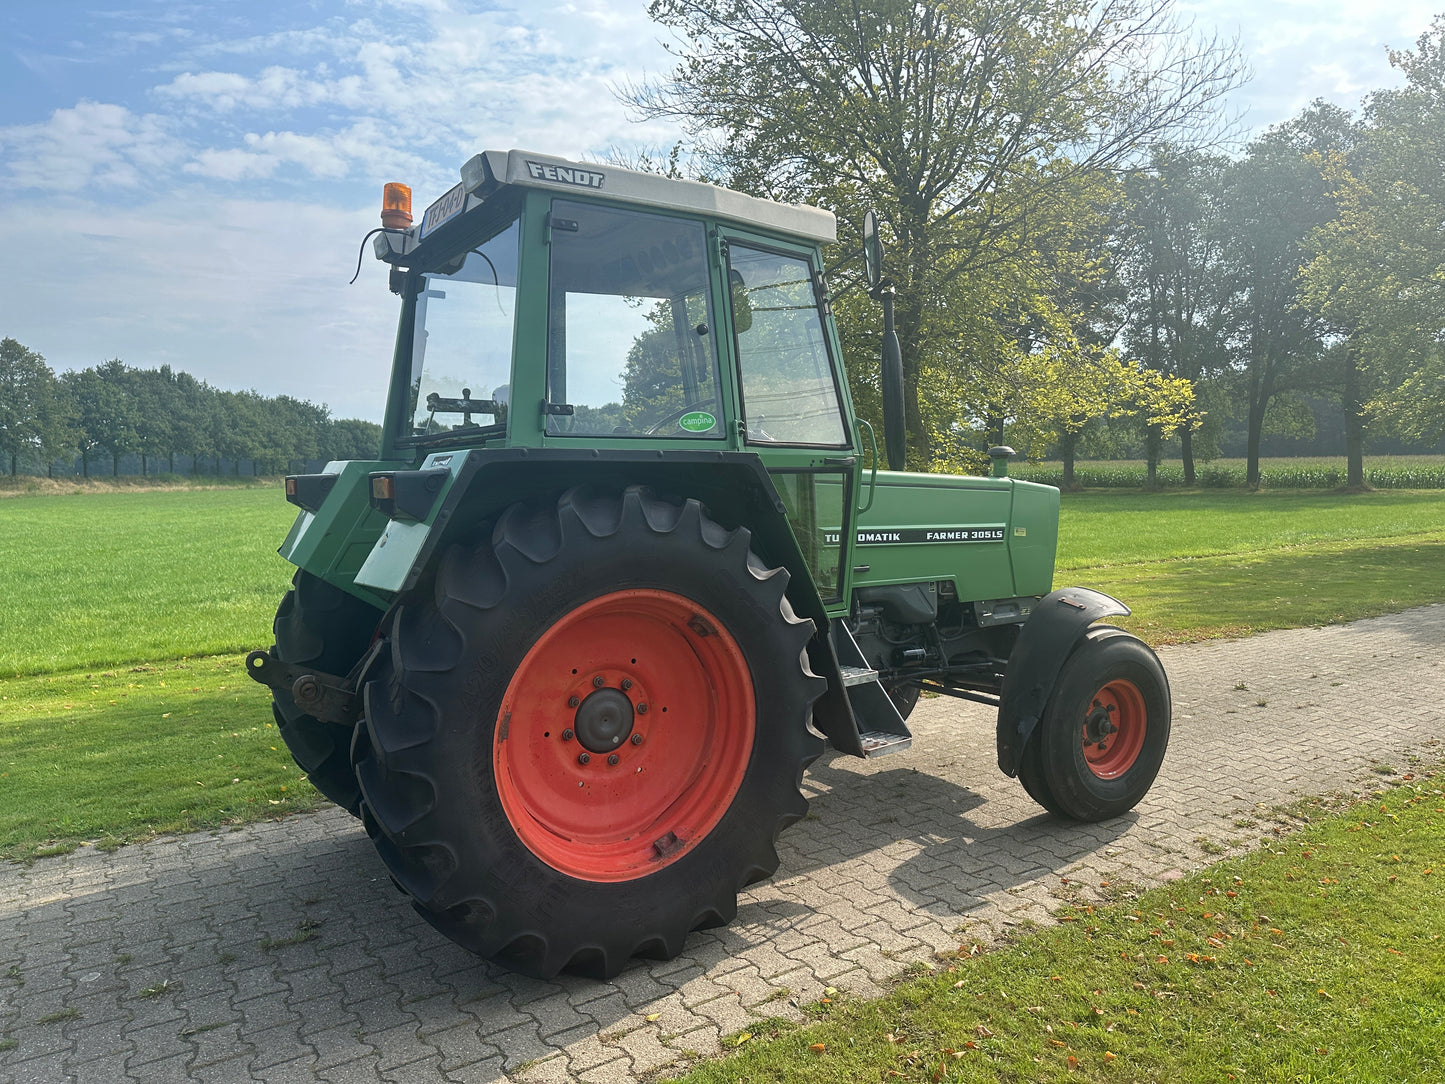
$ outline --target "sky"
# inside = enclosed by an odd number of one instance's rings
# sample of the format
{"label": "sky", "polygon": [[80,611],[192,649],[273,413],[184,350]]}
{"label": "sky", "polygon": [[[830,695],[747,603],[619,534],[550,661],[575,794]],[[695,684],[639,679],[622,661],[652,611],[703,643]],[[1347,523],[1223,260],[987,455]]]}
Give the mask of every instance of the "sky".
{"label": "sky", "polygon": [[[417,213],[458,180],[459,165],[480,149],[524,148],[583,160],[671,145],[678,133],[666,123],[636,124],[616,97],[615,87],[667,72],[670,60],[641,0],[0,0],[0,233],[14,248],[0,263],[0,332],[43,354],[55,371],[84,368],[115,357],[142,369],[168,364],[220,387],[289,395],[327,405],[335,417],[381,418],[397,313],[383,267],[367,253],[356,285],[349,285],[362,236],[377,223],[383,183],[410,183]],[[1385,48],[1410,48],[1445,1],[1309,0],[1179,0],[1178,13],[1199,33],[1236,41],[1254,77],[1229,100],[1247,134],[1287,119],[1317,96],[1353,109],[1371,89],[1396,85]]]}

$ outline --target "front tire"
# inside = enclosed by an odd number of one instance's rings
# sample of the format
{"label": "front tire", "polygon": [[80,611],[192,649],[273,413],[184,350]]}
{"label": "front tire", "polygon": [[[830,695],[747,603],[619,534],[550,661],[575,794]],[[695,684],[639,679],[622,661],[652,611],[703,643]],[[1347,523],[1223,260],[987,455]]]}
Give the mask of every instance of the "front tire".
{"label": "front tire", "polygon": [[672,958],[690,930],[732,920],[738,891],[777,867],[776,836],[806,812],[800,774],[822,749],[808,718],[824,683],[808,671],[805,652],[813,623],[795,617],[784,595],[789,574],[766,566],[750,551],[747,529],[726,530],[709,519],[695,500],[674,504],[633,487],[620,496],[571,490],[551,507],[512,506],[502,514],[489,540],[474,547],[453,546],[440,560],[431,597],[405,601],[393,618],[389,643],[365,689],[365,717],[353,749],[365,820],[383,859],[424,917],[458,944],[523,973],[546,978],[566,968],[610,978],[636,953]]}
{"label": "front tire", "polygon": [[1162,764],[1171,728],[1171,705],[1167,679],[1155,653],[1140,640],[1116,626],[1097,626],[1088,630],[1067,659],[1033,737],[1025,750],[1020,775],[1032,796],[1052,812],[1081,821],[1103,821],[1133,808],[1149,790]]}

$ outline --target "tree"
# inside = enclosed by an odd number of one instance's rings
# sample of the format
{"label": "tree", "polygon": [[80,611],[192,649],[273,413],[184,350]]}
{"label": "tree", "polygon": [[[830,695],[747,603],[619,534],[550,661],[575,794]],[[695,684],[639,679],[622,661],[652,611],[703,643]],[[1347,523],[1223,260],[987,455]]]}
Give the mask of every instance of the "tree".
{"label": "tree", "polygon": [[174,474],[174,453],[188,454],[192,459],[192,473],[198,473],[202,458],[213,454],[212,419],[216,406],[216,393],[210,386],[185,372],[173,373],[171,440],[169,469]]}
{"label": "tree", "polygon": [[12,338],[0,339],[0,455],[8,457],[10,475],[16,474],[20,456],[38,455],[45,458],[63,448],[69,436],[70,409],[53,373],[41,355]]}
{"label": "tree", "polygon": [[[1081,181],[1124,167],[1149,144],[1169,137],[1186,144],[1215,125],[1218,99],[1239,81],[1237,54],[1213,41],[1194,42],[1172,23],[1170,0],[957,0],[873,0],[863,5],[838,5],[826,0],[653,0],[651,16],[680,35],[670,80],[628,89],[625,96],[641,117],[680,119],[708,172],[755,194],[825,203],[856,225],[865,206],[876,206],[892,245],[889,272],[900,288],[897,321],[903,353],[906,422],[912,459],[923,464],[933,458],[925,404],[939,393],[976,379],[976,365],[997,365],[1018,314],[999,310],[1011,284],[1031,279],[1041,227],[1063,220]],[[848,233],[842,266],[855,276],[856,237]],[[1027,303],[1036,317],[1050,308],[1045,288]]]}
{"label": "tree", "polygon": [[[1215,155],[1180,153],[1166,147],[1155,151],[1150,168],[1131,175],[1125,183],[1129,198],[1122,233],[1124,274],[1129,298],[1129,353],[1160,373],[1183,378],[1197,385],[1223,372],[1227,366],[1226,334],[1231,282],[1221,227],[1223,180],[1228,161]],[[1185,485],[1195,484],[1193,426],[1179,428]],[[1157,452],[1157,435],[1151,431],[1150,447]]]}
{"label": "tree", "polygon": [[359,419],[333,419],[328,424],[321,444],[320,457],[328,461],[362,459],[376,459],[380,454],[382,432],[380,426],[375,423]]}
{"label": "tree", "polygon": [[1321,154],[1315,159],[1338,207],[1337,216],[1317,229],[1304,275],[1309,301],[1325,317],[1351,330],[1346,370],[1357,387],[1353,403],[1347,405],[1347,421],[1371,413],[1388,417],[1408,436],[1435,441],[1445,434],[1445,177],[1439,164],[1445,160],[1445,16],[1438,16],[1413,50],[1391,51],[1390,63],[1406,75],[1405,87],[1371,94],[1366,106],[1359,144],[1345,153]]}
{"label": "tree", "polygon": [[113,474],[118,476],[119,459],[135,450],[137,407],[127,369],[119,359],[112,359],[99,366],[63,374],[62,379],[75,405],[83,472],[88,477],[89,460],[98,452],[107,451],[112,458]]}
{"label": "tree", "polygon": [[1268,413],[1277,399],[1293,389],[1317,382],[1328,328],[1315,311],[1302,304],[1300,268],[1307,258],[1310,235],[1334,215],[1334,205],[1310,156],[1339,147],[1348,129],[1348,117],[1333,106],[1318,102],[1299,117],[1269,130],[1249,146],[1246,156],[1227,170],[1223,203],[1226,260],[1231,276],[1233,314],[1230,328],[1238,388],[1246,408],[1246,481],[1251,488],[1259,485],[1260,442]]}
{"label": "tree", "polygon": [[147,474],[150,458],[174,454],[175,422],[181,403],[170,366],[164,366],[156,370],[131,369],[128,374],[131,392],[135,405],[134,439],[133,448],[141,457],[143,476]]}

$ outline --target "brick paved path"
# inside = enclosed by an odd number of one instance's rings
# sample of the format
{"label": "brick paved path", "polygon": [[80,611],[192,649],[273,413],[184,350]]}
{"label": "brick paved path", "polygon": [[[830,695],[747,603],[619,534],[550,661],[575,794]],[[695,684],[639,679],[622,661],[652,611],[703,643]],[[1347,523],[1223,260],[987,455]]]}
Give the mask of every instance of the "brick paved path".
{"label": "brick paved path", "polygon": [[359,826],[338,811],[155,842],[106,855],[89,850],[32,866],[0,868],[0,1080],[52,1084],[64,1081],[370,1081],[629,1080],[718,1047],[718,1039],[761,1015],[798,1015],[792,1000],[818,998],[826,985],[867,996],[906,965],[967,941],[983,941],[1021,919],[1045,920],[1064,876],[1086,884],[1109,878],[1151,883],[1207,861],[1207,852],[1257,841],[1260,830],[1235,823],[1294,796],[1361,786],[1381,762],[1404,772],[1408,757],[1445,755],[1445,605],[1353,624],[1164,650],[1175,696],[1175,733],[1161,779],[1133,814],[1104,825],[1074,826],[1047,819],[994,766],[992,714],[984,708],[939,698],[919,703],[913,750],[871,763],[826,757],[806,777],[814,814],[784,836],[777,878],[746,891],[733,926],[690,937],[684,956],[665,963],[636,962],[614,982],[526,980],[478,961],[431,931],[393,889]]}

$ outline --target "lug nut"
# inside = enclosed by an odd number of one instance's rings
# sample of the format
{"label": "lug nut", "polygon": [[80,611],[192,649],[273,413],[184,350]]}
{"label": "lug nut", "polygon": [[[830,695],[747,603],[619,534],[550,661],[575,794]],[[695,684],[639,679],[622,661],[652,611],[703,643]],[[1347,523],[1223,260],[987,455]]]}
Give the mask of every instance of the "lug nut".
{"label": "lug nut", "polygon": [[605,684],[605,677],[598,675],[592,679],[592,683],[595,688],[602,688]]}
{"label": "lug nut", "polygon": [[575,708],[580,705],[580,698],[574,695],[568,699],[568,707]]}
{"label": "lug nut", "polygon": [[632,745],[636,746],[641,744],[643,740],[641,733],[633,733],[630,740]]}
{"label": "lug nut", "polygon": [[589,753],[584,751],[585,752],[580,753],[577,759],[579,764],[584,765],[588,764],[591,758]]}
{"label": "lug nut", "polygon": [[622,690],[630,690],[633,686],[633,681],[629,678],[624,678],[620,683]]}
{"label": "lug nut", "polygon": [[639,714],[646,714],[649,709],[648,704],[644,702],[636,704],[636,712]]}
{"label": "lug nut", "polygon": [[572,729],[568,728],[561,731],[561,737],[562,741],[567,742],[571,741],[574,737],[574,733]]}
{"label": "lug nut", "polygon": [[608,755],[607,762],[610,766],[614,766],[618,764],[620,760],[619,755],[615,753]]}

